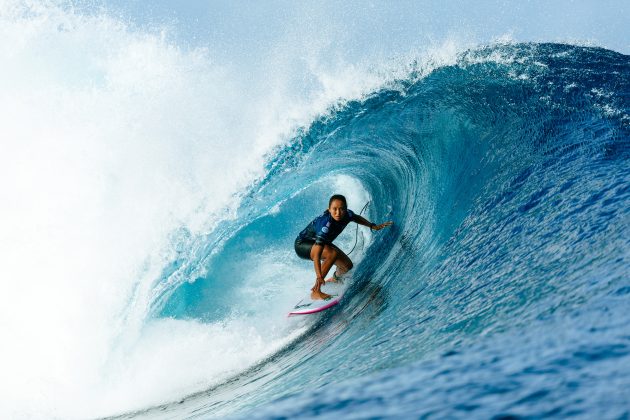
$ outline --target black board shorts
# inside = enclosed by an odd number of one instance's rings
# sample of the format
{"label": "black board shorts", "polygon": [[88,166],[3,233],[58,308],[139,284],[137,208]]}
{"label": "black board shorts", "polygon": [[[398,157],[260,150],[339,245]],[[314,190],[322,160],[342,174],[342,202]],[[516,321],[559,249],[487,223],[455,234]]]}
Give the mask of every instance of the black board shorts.
{"label": "black board shorts", "polygon": [[315,241],[310,239],[302,239],[299,237],[296,238],[294,246],[296,254],[303,259],[311,260],[310,254],[312,246],[315,244]]}

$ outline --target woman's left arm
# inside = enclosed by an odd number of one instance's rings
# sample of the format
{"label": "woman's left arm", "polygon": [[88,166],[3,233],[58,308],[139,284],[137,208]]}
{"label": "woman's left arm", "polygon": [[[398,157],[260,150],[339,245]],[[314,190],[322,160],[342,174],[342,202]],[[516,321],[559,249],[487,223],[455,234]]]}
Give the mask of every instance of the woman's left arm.
{"label": "woman's left arm", "polygon": [[355,214],[352,220],[359,224],[369,227],[373,230],[379,230],[385,227],[387,227],[393,224],[392,220],[378,225],[373,223],[369,221],[363,217]]}

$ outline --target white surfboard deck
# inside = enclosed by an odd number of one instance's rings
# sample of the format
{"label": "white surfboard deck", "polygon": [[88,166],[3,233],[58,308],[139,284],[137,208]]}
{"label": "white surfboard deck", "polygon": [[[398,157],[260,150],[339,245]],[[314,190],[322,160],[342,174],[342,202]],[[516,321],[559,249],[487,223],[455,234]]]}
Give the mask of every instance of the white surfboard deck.
{"label": "white surfboard deck", "polygon": [[326,310],[338,304],[348,286],[349,279],[344,279],[343,282],[330,282],[328,281],[322,286],[321,290],[325,293],[332,295],[331,298],[324,300],[315,300],[311,299],[311,293],[309,289],[306,296],[301,299],[289,313],[288,316],[301,315],[306,315],[315,314]]}

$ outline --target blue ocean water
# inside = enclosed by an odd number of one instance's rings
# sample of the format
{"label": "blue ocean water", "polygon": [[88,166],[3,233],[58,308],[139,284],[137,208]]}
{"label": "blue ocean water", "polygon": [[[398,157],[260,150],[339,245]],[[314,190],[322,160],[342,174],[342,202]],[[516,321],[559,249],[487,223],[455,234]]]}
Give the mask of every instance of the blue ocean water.
{"label": "blue ocean water", "polygon": [[[201,239],[179,232],[182,254],[162,273],[165,286],[152,308],[152,317],[220,323],[236,317],[257,319],[269,317],[275,296],[246,272],[256,272],[262,265],[276,262],[278,253],[296,268],[306,264],[292,254],[292,241],[301,228],[325,207],[328,195],[344,187],[358,189],[368,202],[367,218],[377,222],[393,219],[394,227],[374,234],[350,229],[340,243],[346,251],[358,242],[352,286],[341,304],[320,316],[284,321],[282,327],[259,324],[255,328],[304,328],[304,332],[254,367],[246,367],[206,391],[129,416],[200,418],[232,416],[238,418],[358,418],[390,416],[412,418],[508,418],[527,417],[627,418],[630,414],[630,107],[630,57],[604,49],[558,44],[527,44],[485,46],[460,54],[456,63],[425,72],[420,63],[404,80],[397,80],[361,100],[344,103],[302,130],[290,143],[268,155],[266,176],[246,191],[235,216]],[[273,287],[310,287],[310,279],[278,271]],[[191,282],[168,281],[195,272],[203,264],[207,273]],[[366,203],[357,199],[351,205],[356,212]]]}

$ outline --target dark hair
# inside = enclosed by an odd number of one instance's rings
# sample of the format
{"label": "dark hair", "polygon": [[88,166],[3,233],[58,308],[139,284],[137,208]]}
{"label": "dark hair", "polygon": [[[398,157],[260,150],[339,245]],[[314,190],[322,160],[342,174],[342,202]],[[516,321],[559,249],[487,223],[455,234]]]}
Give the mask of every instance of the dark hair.
{"label": "dark hair", "polygon": [[334,195],[330,197],[328,208],[330,208],[331,205],[334,200],[339,200],[343,202],[345,208],[347,208],[347,203],[346,199],[343,195],[337,194]]}

